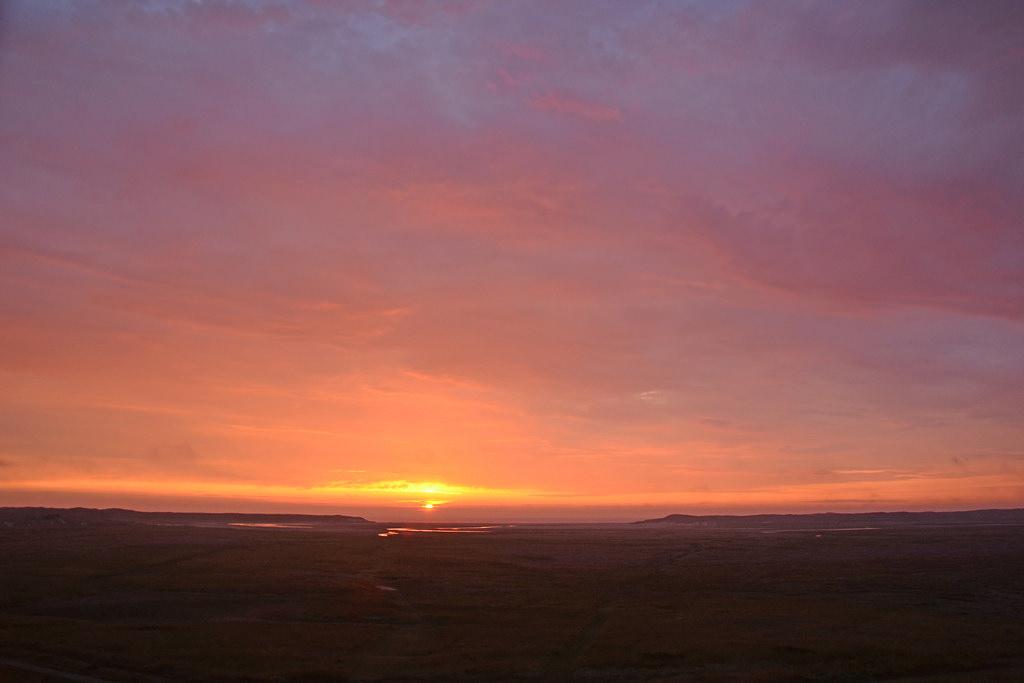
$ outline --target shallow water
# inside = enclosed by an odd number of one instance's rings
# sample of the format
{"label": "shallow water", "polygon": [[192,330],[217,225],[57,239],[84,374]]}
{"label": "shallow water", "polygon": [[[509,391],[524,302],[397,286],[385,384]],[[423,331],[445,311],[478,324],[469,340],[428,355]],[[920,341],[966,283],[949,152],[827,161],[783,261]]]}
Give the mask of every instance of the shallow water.
{"label": "shallow water", "polygon": [[877,530],[880,528],[867,526],[865,527],[846,527],[824,528],[812,528],[804,529],[800,528],[788,529],[779,529],[763,530],[762,533],[768,534],[806,532],[832,532],[855,531]]}
{"label": "shallow water", "polygon": [[312,528],[312,524],[283,524],[276,522],[227,522],[227,526],[255,526],[259,528]]}
{"label": "shallow water", "polygon": [[382,532],[378,533],[379,537],[388,537],[412,533],[443,533],[447,534],[462,533],[478,534],[483,533],[488,533],[498,527],[492,526],[476,526],[472,527],[444,527],[422,528],[400,527],[391,527]]}

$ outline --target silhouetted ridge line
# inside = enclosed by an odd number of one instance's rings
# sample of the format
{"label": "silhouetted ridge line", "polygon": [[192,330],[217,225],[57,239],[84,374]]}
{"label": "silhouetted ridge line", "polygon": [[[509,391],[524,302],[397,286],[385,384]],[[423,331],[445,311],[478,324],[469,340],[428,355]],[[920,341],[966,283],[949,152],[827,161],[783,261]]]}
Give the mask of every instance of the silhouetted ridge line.
{"label": "silhouetted ridge line", "polygon": [[935,511],[913,512],[901,511],[889,512],[782,514],[729,515],[703,515],[671,514],[661,518],[642,520],[632,523],[639,525],[670,525],[717,528],[840,528],[930,525],[1013,524],[1024,524],[1024,509],[992,509],[940,512]]}
{"label": "silhouetted ridge line", "polygon": [[0,511],[0,526],[15,527],[41,527],[86,526],[118,524],[179,525],[189,526],[245,524],[319,527],[373,523],[363,517],[343,515],[232,513],[172,512],[143,512],[119,508],[95,509],[90,508],[2,507]]}

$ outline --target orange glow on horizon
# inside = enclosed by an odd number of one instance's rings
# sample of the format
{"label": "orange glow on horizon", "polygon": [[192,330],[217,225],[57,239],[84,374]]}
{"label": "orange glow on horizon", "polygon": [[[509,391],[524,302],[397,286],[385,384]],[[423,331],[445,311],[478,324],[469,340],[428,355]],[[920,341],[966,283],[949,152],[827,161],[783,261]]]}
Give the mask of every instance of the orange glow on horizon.
{"label": "orange glow on horizon", "polygon": [[401,505],[409,494],[449,494],[448,500],[431,499],[415,501],[420,509],[429,511],[452,502],[477,507],[547,507],[580,508],[588,506],[688,506],[729,508],[734,507],[799,505],[825,507],[855,503],[854,508],[878,509],[905,506],[963,506],[958,494],[965,485],[988,490],[992,504],[1016,505],[1019,489],[1013,476],[997,473],[985,473],[969,476],[937,472],[930,476],[897,476],[887,479],[872,478],[874,471],[851,474],[849,481],[714,491],[622,492],[592,492],[587,494],[519,489],[492,489],[436,482],[415,482],[400,480],[315,486],[293,486],[192,481],[92,479],[62,479],[3,482],[0,491],[126,494],[140,494],[208,499],[259,500],[277,503],[323,505]]}

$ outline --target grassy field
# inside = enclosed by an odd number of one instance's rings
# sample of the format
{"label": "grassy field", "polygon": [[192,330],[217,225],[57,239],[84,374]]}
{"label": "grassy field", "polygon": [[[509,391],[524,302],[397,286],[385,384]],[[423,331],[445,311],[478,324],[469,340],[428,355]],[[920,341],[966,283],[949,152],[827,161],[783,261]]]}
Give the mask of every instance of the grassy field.
{"label": "grassy field", "polygon": [[962,680],[1024,680],[1024,527],[905,528],[856,531],[752,531],[623,526],[530,526],[502,528],[483,534],[412,534],[381,538],[375,525],[326,530],[114,525],[77,528],[0,529],[0,679],[23,681],[62,679],[29,666],[105,681],[214,680],[357,680],[562,679],[755,681]]}

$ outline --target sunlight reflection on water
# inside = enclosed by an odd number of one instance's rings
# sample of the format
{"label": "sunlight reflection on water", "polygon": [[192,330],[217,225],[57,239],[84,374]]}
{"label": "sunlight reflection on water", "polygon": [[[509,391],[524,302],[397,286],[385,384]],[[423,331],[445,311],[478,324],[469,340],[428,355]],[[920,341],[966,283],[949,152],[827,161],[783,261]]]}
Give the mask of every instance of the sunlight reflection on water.
{"label": "sunlight reflection on water", "polygon": [[878,530],[880,527],[836,527],[834,528],[815,528],[803,529],[799,528],[791,529],[778,529],[762,530],[762,533],[767,534],[789,533],[802,532],[834,532],[857,531]]}
{"label": "sunlight reflection on water", "polygon": [[393,527],[377,534],[380,537],[387,537],[396,536],[404,534],[414,533],[475,534],[489,533],[496,526],[476,526],[472,527],[444,527],[422,528],[398,527]]}
{"label": "sunlight reflection on water", "polygon": [[287,524],[275,522],[227,522],[227,526],[255,526],[259,528],[312,528],[312,524]]}

